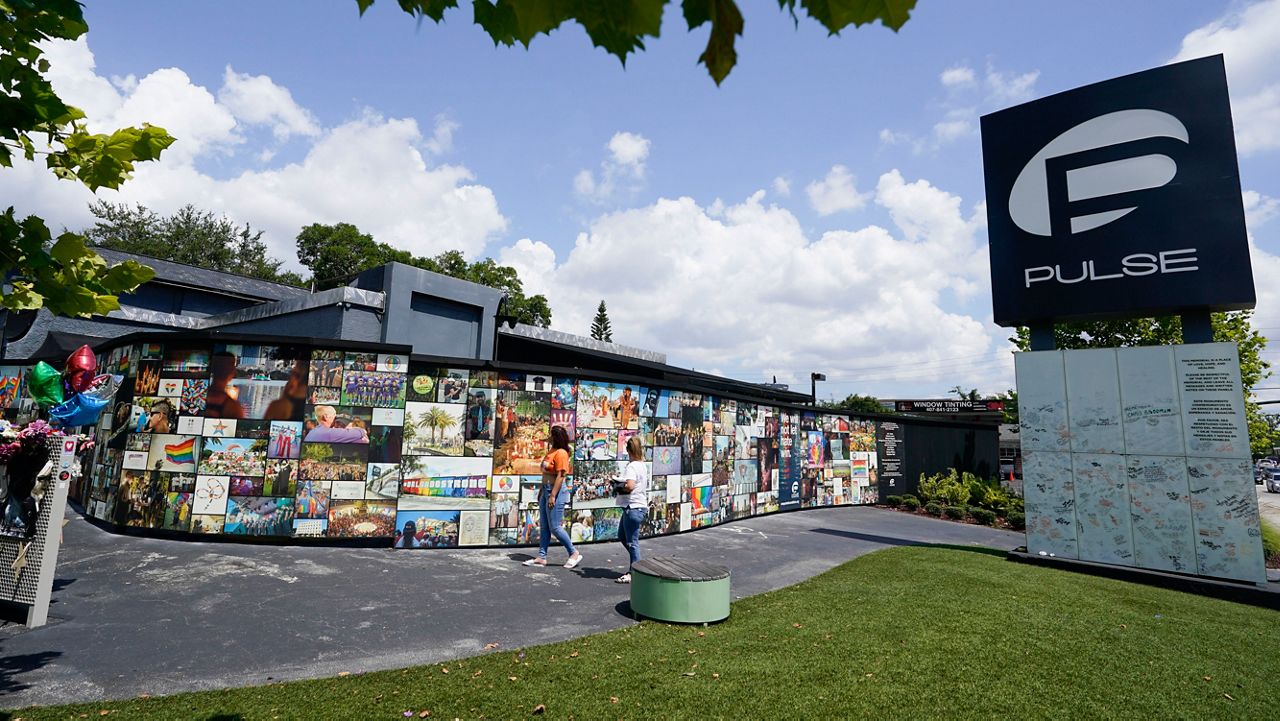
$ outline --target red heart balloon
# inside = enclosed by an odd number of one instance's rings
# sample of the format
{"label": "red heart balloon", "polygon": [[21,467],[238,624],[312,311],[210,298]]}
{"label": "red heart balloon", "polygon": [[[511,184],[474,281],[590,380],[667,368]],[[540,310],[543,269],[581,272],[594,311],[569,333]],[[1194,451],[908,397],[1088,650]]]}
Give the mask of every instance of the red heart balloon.
{"label": "red heart balloon", "polygon": [[82,345],[68,357],[64,370],[64,376],[75,391],[80,392],[85,390],[92,384],[97,366],[96,356],[88,345]]}

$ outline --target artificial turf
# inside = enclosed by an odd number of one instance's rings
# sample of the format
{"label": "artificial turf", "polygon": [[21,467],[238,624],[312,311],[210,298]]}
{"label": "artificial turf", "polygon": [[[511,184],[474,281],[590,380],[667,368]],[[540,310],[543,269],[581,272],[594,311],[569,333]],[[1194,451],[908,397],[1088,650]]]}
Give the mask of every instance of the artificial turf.
{"label": "artificial turf", "polygon": [[997,551],[948,547],[899,547],[863,556],[798,585],[735,602],[730,620],[705,628],[648,623],[572,641],[522,649],[499,649],[485,656],[417,668],[249,688],[16,711],[11,715],[28,719],[102,717],[149,718],[513,718],[535,714],[574,719],[694,717],[1095,718],[1275,718],[1280,710],[1280,613],[1188,594],[1005,561]]}

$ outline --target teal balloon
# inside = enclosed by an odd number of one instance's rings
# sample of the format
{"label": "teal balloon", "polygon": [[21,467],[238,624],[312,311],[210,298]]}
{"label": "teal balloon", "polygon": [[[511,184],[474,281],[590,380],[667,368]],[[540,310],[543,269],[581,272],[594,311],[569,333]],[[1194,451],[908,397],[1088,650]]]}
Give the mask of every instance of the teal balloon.
{"label": "teal balloon", "polygon": [[27,386],[32,397],[38,404],[45,407],[59,405],[64,401],[64,393],[61,373],[45,362],[40,361],[27,374]]}

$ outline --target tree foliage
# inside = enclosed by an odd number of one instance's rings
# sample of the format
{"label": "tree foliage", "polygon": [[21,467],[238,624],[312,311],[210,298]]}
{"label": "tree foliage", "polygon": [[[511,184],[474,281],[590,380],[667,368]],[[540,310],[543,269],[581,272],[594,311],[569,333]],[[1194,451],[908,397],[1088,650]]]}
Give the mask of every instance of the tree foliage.
{"label": "tree foliage", "polygon": [[[76,0],[0,0],[0,166],[11,167],[15,153],[31,162],[43,155],[47,168],[59,178],[81,182],[91,190],[119,187],[131,174],[136,162],[155,160],[175,140],[163,129],[146,124],[99,134],[88,132],[83,112],[60,99],[46,76],[49,66],[41,44],[52,39],[75,40],[87,31],[82,8]],[[106,313],[119,307],[118,294],[131,291],[154,275],[151,270],[131,260],[113,267],[86,247],[83,237],[65,232],[54,241],[44,220],[33,215],[19,221],[12,206],[0,218],[0,273],[10,285],[0,296],[0,307],[12,310],[28,310],[43,307],[57,314],[83,316]]]}
{"label": "tree foliage", "polygon": [[[517,42],[527,48],[538,34],[548,34],[568,22],[580,24],[594,45],[617,57],[625,65],[630,54],[645,49],[645,40],[659,37],[663,12],[670,0],[472,0],[473,21],[483,29],[497,45],[514,46]],[[683,17],[690,32],[709,24],[708,43],[698,59],[718,86],[737,63],[735,43],[744,31],[744,18],[735,0],[682,0],[680,4]],[[802,0],[798,4],[808,16],[825,27],[830,35],[837,35],[845,28],[879,22],[896,32],[907,22],[917,0]],[[397,0],[401,9],[418,19],[428,18],[439,24],[447,11],[458,8],[458,0]],[[779,5],[798,26],[797,0],[779,0]],[[376,0],[355,0],[362,15]]]}
{"label": "tree foliage", "polygon": [[612,331],[605,301],[602,299],[599,303],[595,317],[593,319],[591,329],[591,338],[608,343],[612,343]]}
{"label": "tree foliage", "polygon": [[[1270,364],[1260,357],[1268,340],[1252,327],[1252,310],[1227,313],[1212,313],[1211,318],[1214,342],[1235,342],[1239,349],[1241,379],[1244,391],[1247,423],[1254,455],[1268,455],[1276,440],[1258,405],[1251,397],[1252,388],[1270,375]],[[1180,316],[1055,324],[1054,329],[1054,346],[1063,349],[1097,348],[1177,344],[1182,342],[1182,325]],[[1010,340],[1022,351],[1030,350],[1030,330],[1021,326]]]}
{"label": "tree foliage", "polygon": [[879,400],[872,396],[868,395],[851,394],[841,401],[826,401],[819,403],[821,407],[832,410],[845,411],[856,413],[877,413],[882,414],[895,412],[881,404]]}
{"label": "tree foliage", "polygon": [[377,241],[348,222],[331,225],[312,224],[303,228],[297,237],[297,251],[300,263],[311,271],[313,288],[318,290],[340,286],[356,273],[390,262],[398,262],[502,290],[508,294],[506,310],[521,323],[543,327],[550,326],[551,309],[544,295],[525,296],[523,284],[514,268],[501,265],[489,258],[470,263],[459,251],[451,250],[432,257],[420,257]]}
{"label": "tree foliage", "polygon": [[220,217],[209,211],[201,211],[189,203],[170,216],[162,216],[140,204],[134,206],[99,201],[89,207],[97,222],[83,233],[94,246],[106,248],[297,286],[303,286],[303,279],[296,272],[280,270],[283,262],[270,256],[262,239],[263,231],[252,229],[248,223],[241,227],[224,216]]}

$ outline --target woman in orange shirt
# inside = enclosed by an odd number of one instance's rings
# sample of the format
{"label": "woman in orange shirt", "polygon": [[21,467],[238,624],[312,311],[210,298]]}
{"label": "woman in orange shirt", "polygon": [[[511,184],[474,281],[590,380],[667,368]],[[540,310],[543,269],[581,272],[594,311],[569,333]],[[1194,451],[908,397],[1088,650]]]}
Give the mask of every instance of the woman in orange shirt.
{"label": "woman in orange shirt", "polygon": [[541,464],[542,482],[539,493],[540,527],[540,546],[538,556],[523,563],[527,566],[546,566],[548,552],[552,534],[564,546],[570,555],[564,566],[569,569],[575,568],[582,561],[582,556],[574,547],[570,536],[563,527],[564,510],[570,496],[570,490],[565,478],[570,468],[569,443],[567,431],[561,426],[552,426],[550,433],[552,449],[544,456]]}

